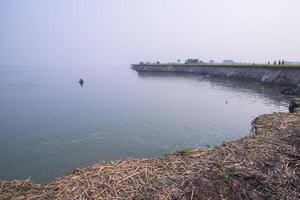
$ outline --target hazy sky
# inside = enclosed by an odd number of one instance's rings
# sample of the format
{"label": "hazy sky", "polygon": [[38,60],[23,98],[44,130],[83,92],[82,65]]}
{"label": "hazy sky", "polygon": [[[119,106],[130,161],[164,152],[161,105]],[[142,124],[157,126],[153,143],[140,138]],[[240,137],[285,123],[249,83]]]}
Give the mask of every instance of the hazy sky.
{"label": "hazy sky", "polygon": [[216,60],[233,59],[238,61],[261,62],[266,62],[273,59],[300,60],[300,0],[79,0],[0,0],[0,65],[72,65],[76,66],[109,64],[116,65],[124,65],[141,61],[174,61],[191,57],[206,60],[212,59]]}

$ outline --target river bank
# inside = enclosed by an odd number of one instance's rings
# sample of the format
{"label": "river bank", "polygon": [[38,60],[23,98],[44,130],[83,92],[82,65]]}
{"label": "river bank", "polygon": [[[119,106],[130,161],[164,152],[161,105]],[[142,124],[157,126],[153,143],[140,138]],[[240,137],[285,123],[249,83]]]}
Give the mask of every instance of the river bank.
{"label": "river bank", "polygon": [[300,93],[300,67],[296,66],[279,66],[257,65],[209,65],[203,64],[199,65],[191,64],[133,64],[131,69],[141,72],[170,72],[189,73],[193,73],[207,75],[228,77],[246,79],[250,79],[266,83],[273,83],[286,86],[291,86],[297,88],[297,93]]}
{"label": "river bank", "polygon": [[59,178],[47,184],[36,184],[28,180],[0,181],[0,199],[129,199],[300,199],[300,181],[299,177],[300,171],[300,118],[300,114],[276,113],[260,116],[253,121],[253,134],[236,141],[226,142],[219,146],[202,149],[188,150],[156,158],[119,160],[107,163],[96,164],[84,169],[77,169],[71,174]]}

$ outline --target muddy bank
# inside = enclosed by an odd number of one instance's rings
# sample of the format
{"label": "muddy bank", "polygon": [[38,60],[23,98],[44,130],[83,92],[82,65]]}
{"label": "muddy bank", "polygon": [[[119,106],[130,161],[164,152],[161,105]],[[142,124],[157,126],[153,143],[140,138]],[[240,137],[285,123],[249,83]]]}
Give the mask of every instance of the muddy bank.
{"label": "muddy bank", "polygon": [[133,69],[139,72],[171,72],[190,73],[194,73],[206,75],[220,76],[236,78],[251,79],[262,82],[269,83],[276,83],[276,84],[296,87],[299,86],[299,94],[300,92],[300,67],[282,67],[252,66],[238,66],[240,65],[233,66],[211,65],[178,65],[180,64],[170,65],[145,64],[143,65],[138,64],[136,65],[132,65],[132,69]]}
{"label": "muddy bank", "polygon": [[130,159],[114,161],[104,164],[98,164],[82,169],[76,169],[73,173],[57,179],[47,184],[36,184],[28,180],[0,181],[0,199],[221,199],[300,199],[300,114],[277,113],[259,116],[253,123],[253,133],[249,136],[236,141],[226,142],[219,146],[213,148],[203,149],[187,150],[162,157],[145,159]]}

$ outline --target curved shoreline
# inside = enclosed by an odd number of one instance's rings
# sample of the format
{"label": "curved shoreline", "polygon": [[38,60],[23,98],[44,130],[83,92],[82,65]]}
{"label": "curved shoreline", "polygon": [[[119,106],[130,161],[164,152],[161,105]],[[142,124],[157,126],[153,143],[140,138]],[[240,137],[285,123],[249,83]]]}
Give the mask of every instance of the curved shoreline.
{"label": "curved shoreline", "polygon": [[221,145],[213,148],[189,150],[167,155],[162,157],[143,159],[130,159],[114,161],[104,164],[98,164],[82,169],[77,169],[71,174],[59,178],[47,184],[36,184],[28,180],[0,181],[0,199],[128,199],[225,199],[298,199],[300,195],[300,119],[300,114],[275,113],[260,116],[253,121],[253,134],[236,141],[225,142]]}
{"label": "curved shoreline", "polygon": [[300,91],[300,67],[292,67],[288,66],[284,67],[282,66],[274,67],[262,65],[253,65],[255,66],[247,65],[208,65],[204,64],[200,65],[174,64],[133,64],[131,68],[136,71],[141,72],[172,72],[189,73],[193,73],[207,75],[220,76],[236,78],[250,79],[266,83],[273,83],[283,85],[296,87],[298,86]]}

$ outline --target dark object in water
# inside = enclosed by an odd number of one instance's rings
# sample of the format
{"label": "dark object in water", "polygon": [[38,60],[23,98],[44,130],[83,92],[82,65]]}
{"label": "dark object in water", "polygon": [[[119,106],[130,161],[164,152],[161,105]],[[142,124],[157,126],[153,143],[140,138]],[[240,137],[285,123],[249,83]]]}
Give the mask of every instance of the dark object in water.
{"label": "dark object in water", "polygon": [[292,88],[285,88],[279,92],[282,94],[285,95],[296,95],[296,90]]}
{"label": "dark object in water", "polygon": [[84,83],[84,80],[81,78],[79,81],[79,83],[81,86],[82,87]]}
{"label": "dark object in water", "polygon": [[290,103],[289,110],[290,113],[294,113],[299,112],[300,114],[300,98],[295,98],[293,99],[292,99]]}

